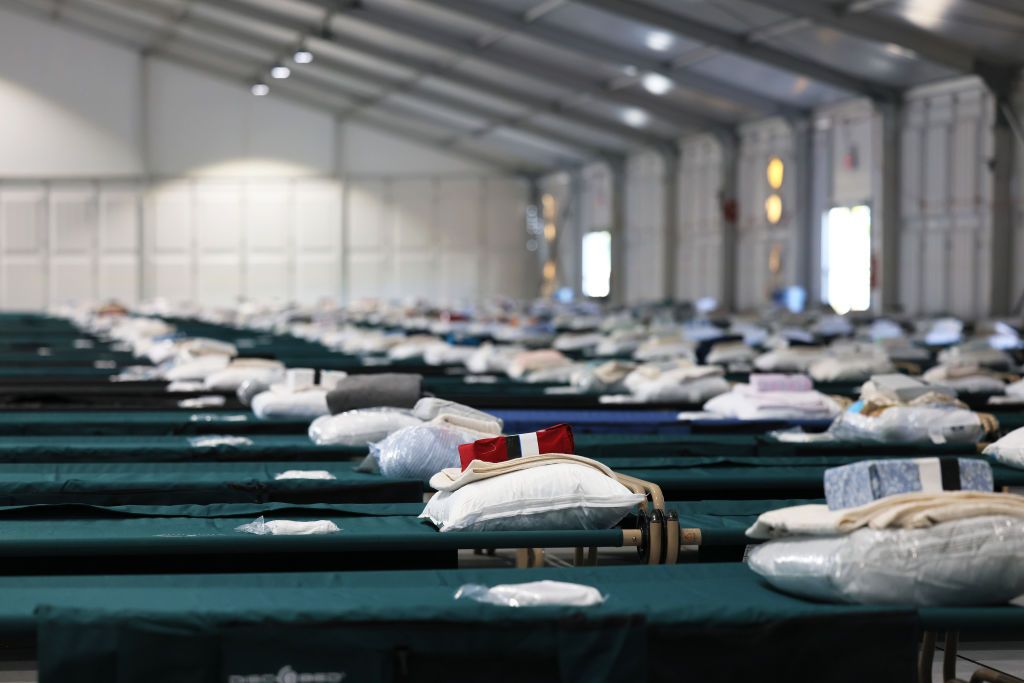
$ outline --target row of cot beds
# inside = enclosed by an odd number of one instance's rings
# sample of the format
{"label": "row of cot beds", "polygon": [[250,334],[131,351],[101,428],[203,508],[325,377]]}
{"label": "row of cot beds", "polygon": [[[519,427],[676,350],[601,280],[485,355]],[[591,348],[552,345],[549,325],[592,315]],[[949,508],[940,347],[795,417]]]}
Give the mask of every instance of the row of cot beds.
{"label": "row of cot beds", "polygon": [[[252,680],[374,680],[736,680],[744,678],[844,680],[928,680],[934,632],[948,632],[945,675],[952,678],[956,632],[1018,636],[1024,623],[1017,608],[900,609],[814,603],[772,591],[742,564],[746,529],[761,511],[822,498],[823,469],[865,457],[866,453],[837,444],[779,444],[760,433],[786,424],[677,423],[674,410],[617,410],[595,406],[547,410],[504,407],[495,410],[511,433],[569,421],[577,430],[577,453],[601,460],[646,497],[646,503],[614,530],[442,533],[418,518],[425,491],[421,481],[389,479],[357,470],[356,462],[367,450],[311,444],[303,421],[259,421],[229,402],[199,411],[180,406],[159,383],[119,384],[64,376],[65,366],[36,365],[28,381],[14,361],[0,369],[0,394],[15,404],[26,395],[41,407],[0,412],[0,637],[10,658],[34,651],[42,681]],[[504,583],[547,578],[594,585],[610,599],[598,607],[510,610],[451,599],[457,587],[469,583]],[[121,353],[58,320],[30,317],[0,321],[2,352],[64,359],[63,352]],[[343,532],[321,536],[255,536],[236,533],[236,526],[263,515],[284,519],[332,519]],[[516,549],[516,569],[458,570],[458,550]],[[890,446],[870,449],[871,458],[945,454],[979,458],[974,448]],[[601,548],[636,547],[638,566],[594,566]],[[543,549],[574,548],[574,568],[543,568]],[[1024,486],[1024,473],[994,464],[996,487]],[[326,470],[333,479],[276,479],[277,474],[294,469]],[[245,443],[203,442],[203,435],[245,435]],[[503,387],[490,389],[505,400],[518,389]],[[454,390],[447,396],[468,402],[476,398]],[[485,393],[474,386],[479,405],[490,407]],[[107,374],[129,360],[118,358]]]}

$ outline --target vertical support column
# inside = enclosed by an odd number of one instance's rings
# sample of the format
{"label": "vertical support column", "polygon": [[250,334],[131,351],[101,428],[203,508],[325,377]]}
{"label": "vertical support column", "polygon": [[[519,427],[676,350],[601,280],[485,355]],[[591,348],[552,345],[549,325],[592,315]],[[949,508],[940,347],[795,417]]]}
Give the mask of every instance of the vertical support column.
{"label": "vertical support column", "polygon": [[616,158],[608,161],[611,172],[611,212],[612,218],[610,227],[612,248],[611,263],[610,302],[614,305],[619,305],[625,302],[626,298],[625,276],[626,260],[625,225],[625,196],[626,166],[624,158]]}
{"label": "vertical support column", "polygon": [[993,135],[994,146],[991,167],[993,185],[991,235],[992,274],[989,313],[995,315],[1007,314],[1014,303],[1010,290],[1012,286],[1014,213],[1013,198],[1014,156],[1017,143],[1013,130],[1015,116],[1008,92],[996,93],[996,108]]}
{"label": "vertical support column", "polygon": [[582,287],[582,239],[585,228],[583,224],[584,216],[590,213],[583,210],[583,199],[586,193],[583,166],[576,166],[570,172],[568,206],[564,221],[559,227],[559,231],[555,244],[560,286],[569,286],[576,295],[580,294]]}
{"label": "vertical support column", "polygon": [[681,152],[678,144],[665,145],[659,150],[663,161],[663,247],[663,277],[661,287],[662,296],[669,300],[675,300],[677,293],[678,235],[679,217],[679,173]]}
{"label": "vertical support column", "polygon": [[340,116],[335,116],[333,129],[335,153],[334,158],[334,179],[340,186],[341,205],[339,219],[339,244],[338,301],[345,305],[349,304],[349,294],[350,290],[348,259],[349,255],[349,238],[350,192],[348,180],[346,175],[345,152],[346,144],[345,140],[346,128]]}
{"label": "vertical support column", "polygon": [[879,277],[881,312],[886,313],[897,309],[900,301],[899,274],[902,216],[902,182],[903,164],[902,160],[903,106],[901,102],[888,102],[879,104],[881,115],[881,147],[879,151],[881,184],[877,209],[881,224],[881,240],[880,249],[873,249],[873,253],[879,254],[877,262],[872,265],[880,270],[875,277]]}
{"label": "vertical support column", "polygon": [[[526,243],[528,249],[532,248],[537,257],[539,267],[538,274],[542,273],[543,265],[545,258],[545,249],[543,243],[542,193],[540,177],[535,175],[524,176],[528,184],[528,195],[527,200],[525,230],[527,234]],[[534,290],[539,296],[543,286],[543,281],[538,281]]]}
{"label": "vertical support column", "polygon": [[[141,152],[141,182],[138,191],[137,217],[136,224],[137,233],[136,284],[136,304],[143,302],[151,292],[150,286],[146,279],[146,274],[149,270],[146,263],[148,251],[146,221],[146,208],[149,198],[153,175],[151,145],[150,106],[151,58],[147,50],[141,54],[140,74],[139,139],[139,148]],[[100,225],[98,229],[102,232],[104,226]]]}
{"label": "vertical support column", "polygon": [[734,310],[736,303],[737,277],[737,223],[738,153],[739,145],[737,135],[732,131],[728,132],[720,131],[716,135],[721,151],[720,178],[717,202],[720,215],[719,222],[721,233],[721,247],[720,251],[722,280],[720,307],[724,310]]}
{"label": "vertical support column", "polygon": [[[812,122],[809,117],[799,117],[791,120],[796,178],[795,202],[798,219],[795,228],[793,248],[797,252],[792,283],[802,287],[809,295],[812,289],[812,278],[814,258],[812,245],[816,243],[815,232],[818,228],[818,221],[814,211],[814,200],[815,155],[813,153],[813,131]],[[782,285],[788,284],[783,280]]]}

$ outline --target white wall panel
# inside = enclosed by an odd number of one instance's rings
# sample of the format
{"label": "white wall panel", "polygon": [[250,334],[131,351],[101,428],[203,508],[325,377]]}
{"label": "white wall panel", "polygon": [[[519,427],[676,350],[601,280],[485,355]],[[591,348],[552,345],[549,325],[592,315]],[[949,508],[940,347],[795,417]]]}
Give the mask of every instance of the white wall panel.
{"label": "white wall panel", "polygon": [[45,186],[43,185],[13,186],[0,190],[0,270],[2,276],[0,287],[4,308],[22,310],[37,309],[47,304],[47,195]]}
{"label": "white wall panel", "polygon": [[681,148],[681,161],[678,181],[679,213],[677,225],[675,296],[691,300],[710,295],[721,301],[725,293],[725,259],[733,257],[725,252],[724,223],[720,202],[725,174],[722,145],[711,135],[701,135],[683,141]]}
{"label": "white wall panel", "polygon": [[654,151],[631,156],[626,164],[624,249],[625,253],[625,301],[636,302],[659,300],[670,293],[664,291],[665,250],[666,244],[664,209],[665,205],[664,162]]}
{"label": "white wall panel", "polygon": [[905,234],[901,254],[901,303],[907,312],[913,314],[950,313],[968,318],[986,315],[990,306],[992,269],[991,236],[992,196],[991,173],[987,166],[993,143],[991,128],[994,114],[991,99],[978,80],[965,79],[911,92],[906,105],[903,134],[902,214]]}
{"label": "white wall panel", "polygon": [[[744,126],[740,132],[740,145],[738,155],[738,198],[736,294],[736,306],[740,309],[759,308],[767,302],[772,291],[779,287],[797,284],[796,275],[800,261],[806,256],[798,247],[807,248],[796,240],[800,217],[797,208],[797,188],[800,181],[795,161],[795,132],[784,122],[777,118]],[[765,201],[771,192],[766,179],[767,164],[774,155],[783,160],[786,169],[783,185],[779,192],[783,203],[782,220],[776,225],[769,224],[765,215]],[[768,259],[775,245],[781,249],[781,270],[773,274],[769,268]]]}
{"label": "white wall panel", "polygon": [[96,298],[96,244],[98,236],[98,209],[95,187],[83,185],[53,190],[49,192],[50,251],[49,256],[49,301],[60,302],[90,301]]}

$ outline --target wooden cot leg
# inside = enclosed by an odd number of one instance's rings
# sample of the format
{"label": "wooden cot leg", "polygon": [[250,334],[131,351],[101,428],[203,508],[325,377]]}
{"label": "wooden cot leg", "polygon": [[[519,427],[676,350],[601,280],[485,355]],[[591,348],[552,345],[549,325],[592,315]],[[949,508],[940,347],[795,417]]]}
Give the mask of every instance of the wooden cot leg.
{"label": "wooden cot leg", "polygon": [[516,550],[515,561],[515,567],[519,569],[525,569],[530,567],[530,550],[526,548],[520,548]]}
{"label": "wooden cot leg", "polygon": [[931,683],[932,679],[932,671],[935,651],[936,633],[929,631],[924,633],[918,663],[918,683]]}
{"label": "wooden cot leg", "polygon": [[958,632],[954,631],[947,631],[945,636],[943,658],[943,680],[946,681],[956,679],[956,668],[958,645]]}
{"label": "wooden cot leg", "polygon": [[588,547],[587,553],[586,564],[589,566],[597,566],[597,561],[598,547]]}

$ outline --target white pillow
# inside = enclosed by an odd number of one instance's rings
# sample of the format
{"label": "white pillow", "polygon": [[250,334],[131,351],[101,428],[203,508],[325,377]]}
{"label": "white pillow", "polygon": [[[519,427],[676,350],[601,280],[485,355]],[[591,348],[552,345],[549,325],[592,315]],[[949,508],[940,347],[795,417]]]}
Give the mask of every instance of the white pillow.
{"label": "white pillow", "polygon": [[261,419],[276,418],[307,418],[311,420],[322,415],[328,415],[329,411],[326,400],[326,391],[319,389],[312,389],[304,391],[294,392],[277,391],[271,390],[260,393],[253,398],[251,407],[255,415]]}
{"label": "white pillow", "polygon": [[669,372],[666,375],[636,387],[633,392],[634,396],[638,401],[648,403],[682,403],[701,404],[714,397],[729,391],[730,385],[723,377],[717,376],[706,377],[686,382],[674,381]]}
{"label": "white pillow", "polygon": [[168,370],[165,374],[166,381],[203,381],[206,377],[227,367],[230,361],[230,357],[226,355],[209,354],[198,357],[192,360],[187,360]]}
{"label": "white pillow", "polygon": [[365,446],[371,443],[376,442],[403,428],[421,424],[421,420],[407,411],[390,408],[367,409],[347,411],[336,415],[324,415],[313,421],[308,430],[310,439],[318,445]]}
{"label": "white pillow", "polygon": [[249,380],[265,381],[269,384],[278,381],[284,376],[285,368],[282,363],[275,361],[254,362],[248,361],[242,362],[234,361],[228,367],[207,376],[204,381],[206,389],[216,391],[236,391],[243,382]]}
{"label": "white pillow", "polygon": [[467,485],[452,492],[439,492],[430,499],[420,517],[429,519],[443,531],[489,531],[582,530],[611,528],[624,518],[645,496],[633,493],[619,482],[588,466],[566,463],[560,463],[516,471]]}
{"label": "white pillow", "polygon": [[988,455],[1000,462],[1011,467],[1024,469],[1024,427],[1012,431],[984,449],[983,454]]}
{"label": "white pillow", "polygon": [[922,606],[979,606],[1005,603],[1024,592],[1024,563],[1019,561],[1024,551],[1024,520],[996,516],[972,518],[943,523],[926,529],[877,530],[865,528],[844,536],[787,538],[771,541],[755,548],[749,555],[749,567],[780,590],[802,597],[820,600],[870,604],[892,604]]}

